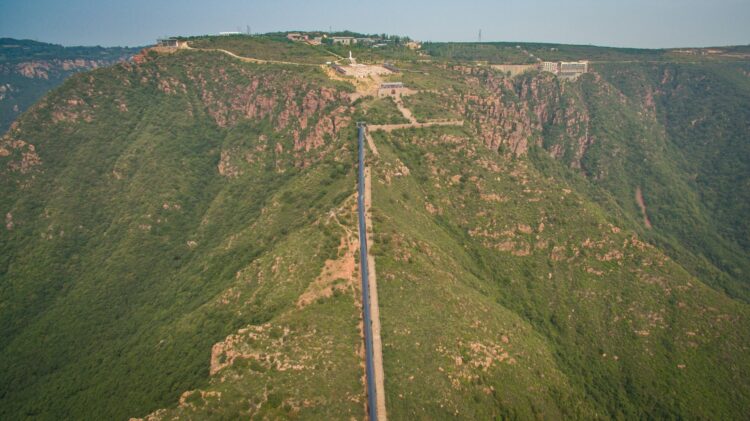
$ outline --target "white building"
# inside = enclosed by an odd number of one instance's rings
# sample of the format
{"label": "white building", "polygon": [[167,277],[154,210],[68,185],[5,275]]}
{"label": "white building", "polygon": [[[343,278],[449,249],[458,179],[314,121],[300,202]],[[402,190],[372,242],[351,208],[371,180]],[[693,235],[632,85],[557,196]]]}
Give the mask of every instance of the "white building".
{"label": "white building", "polygon": [[356,39],[352,37],[331,37],[333,44],[351,45],[357,43],[357,39]]}
{"label": "white building", "polygon": [[541,63],[541,71],[544,71],[556,74],[559,72],[559,63],[557,62],[549,62],[545,61]]}
{"label": "white building", "polygon": [[405,87],[402,82],[384,82],[386,83],[381,83],[378,89],[378,97],[383,98],[381,97],[390,96],[396,98],[403,94],[407,94],[413,91]]}
{"label": "white building", "polygon": [[542,71],[550,72],[562,78],[574,79],[583,74],[588,72],[588,61],[564,62],[545,62],[541,62],[540,69]]}
{"label": "white building", "polygon": [[287,34],[287,39],[297,42],[303,41],[307,41],[308,39],[308,35],[304,34],[296,33],[291,33]]}
{"label": "white building", "polygon": [[165,38],[161,39],[157,39],[157,47],[174,48],[180,48],[184,46],[186,46],[186,41],[184,41],[174,38]]}
{"label": "white building", "polygon": [[559,62],[560,66],[559,69],[560,73],[577,73],[579,74],[586,73],[588,68],[588,61],[579,61],[577,62]]}

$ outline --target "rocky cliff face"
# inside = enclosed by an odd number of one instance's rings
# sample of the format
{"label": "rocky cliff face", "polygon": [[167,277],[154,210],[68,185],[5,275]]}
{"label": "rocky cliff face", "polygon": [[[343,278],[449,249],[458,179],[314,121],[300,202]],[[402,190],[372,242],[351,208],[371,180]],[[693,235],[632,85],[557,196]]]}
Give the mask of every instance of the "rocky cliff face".
{"label": "rocky cliff face", "polygon": [[[0,63],[0,74],[7,75],[17,74],[30,79],[43,79],[58,78],[65,77],[64,72],[72,72],[89,70],[110,65],[121,59],[111,59],[99,60],[79,58],[77,59],[66,59],[36,60],[24,61],[16,63]],[[120,58],[125,59],[126,57]]]}
{"label": "rocky cliff face", "polygon": [[[351,109],[348,90],[319,85],[320,77],[314,80],[287,70],[277,72],[259,72],[251,66],[242,66],[232,69],[216,66],[205,66],[187,60],[185,67],[178,72],[168,64],[144,53],[138,56],[136,63],[122,63],[117,82],[123,86],[110,105],[100,102],[101,88],[93,76],[82,76],[75,81],[76,93],[54,101],[42,101],[30,112],[38,118],[51,117],[44,124],[53,123],[63,132],[69,132],[79,123],[90,123],[116,115],[131,116],[137,111],[125,90],[132,89],[154,89],[159,95],[185,102],[180,112],[190,119],[206,114],[219,129],[232,130],[238,127],[261,124],[269,129],[251,145],[232,144],[223,148],[217,170],[223,176],[234,178],[247,172],[247,167],[262,161],[269,153],[276,156],[278,172],[286,171],[281,162],[291,158],[291,166],[306,167],[323,153],[324,146],[350,125]],[[24,139],[25,132],[15,125],[0,139],[0,157],[6,158],[1,172],[26,174],[43,161],[36,155],[34,143]],[[40,72],[39,67],[32,67],[34,72]]]}
{"label": "rocky cliff face", "polygon": [[[479,66],[447,65],[442,68],[453,72],[452,78],[466,82],[461,91],[452,93],[469,127],[485,146],[506,156],[520,157],[527,154],[531,146],[539,147],[553,158],[613,194],[619,204],[635,219],[642,221],[645,229],[655,228],[654,236],[679,236],[695,253],[711,255],[711,265],[721,270],[712,276],[715,284],[737,296],[748,297],[750,290],[738,275],[750,270],[746,257],[748,225],[735,210],[747,208],[746,189],[738,189],[731,181],[738,173],[747,174],[747,143],[742,134],[747,132],[747,97],[746,62],[702,67],[675,65],[595,65],[588,74],[575,81],[560,80],[551,74],[532,72],[512,78]],[[708,213],[718,226],[714,229],[701,229],[701,237],[714,239],[701,244],[690,241]],[[640,202],[650,204],[645,211]],[[722,239],[717,230],[725,233]]]}
{"label": "rocky cliff face", "polygon": [[[657,227],[655,235],[679,236],[693,250],[711,255],[711,264],[721,269],[713,281],[737,296],[748,297],[748,287],[736,276],[750,269],[746,257],[748,224],[736,218],[738,209],[746,208],[745,189],[738,190],[728,181],[741,172],[743,181],[747,176],[747,163],[741,158],[748,155],[746,140],[741,133],[747,133],[747,108],[741,105],[747,102],[746,63],[735,63],[701,68],[672,65],[599,66],[577,81],[562,81],[550,74],[529,73],[512,79],[477,67],[458,66],[453,69],[479,82],[462,97],[465,117],[485,145],[506,155],[524,156],[531,145],[540,146],[552,157],[614,194],[618,202],[647,228]],[[700,246],[686,239],[695,237],[695,230],[708,213],[725,235],[720,239],[714,229],[703,230],[702,238],[715,238]],[[640,205],[644,200],[651,204],[647,212]]]}
{"label": "rocky cliff face", "polygon": [[582,158],[587,148],[594,140],[589,131],[590,119],[579,85],[559,82],[552,74],[531,73],[513,79],[492,71],[473,69],[460,66],[456,70],[476,76],[482,89],[462,95],[463,112],[487,147],[505,154],[516,156],[525,155],[531,144],[545,147],[554,157],[566,160],[573,168],[580,168]]}
{"label": "rocky cliff face", "polygon": [[590,121],[589,112],[580,88],[580,84],[559,81],[553,75],[544,73],[522,78],[515,86],[516,92],[523,103],[527,105],[528,111],[535,117],[536,127],[542,138],[540,145],[545,147],[553,157],[565,160],[572,168],[581,168],[581,161],[587,149],[594,140],[590,133]]}

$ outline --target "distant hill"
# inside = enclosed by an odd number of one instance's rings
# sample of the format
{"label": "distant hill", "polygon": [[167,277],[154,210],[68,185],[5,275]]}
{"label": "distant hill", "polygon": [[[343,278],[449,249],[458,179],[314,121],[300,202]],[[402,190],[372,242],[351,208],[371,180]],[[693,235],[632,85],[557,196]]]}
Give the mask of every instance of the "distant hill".
{"label": "distant hill", "polygon": [[626,48],[605,47],[590,45],[573,45],[548,43],[504,42],[464,43],[454,42],[427,42],[423,44],[423,50],[438,60],[445,60],[467,62],[487,62],[491,64],[527,63],[542,61],[588,60],[594,62],[617,62],[621,63],[632,62],[701,62],[743,60],[750,60],[750,46],[738,46],[703,48],[660,49]]}
{"label": "distant hill", "polygon": [[0,134],[5,132],[9,126],[19,115],[51,89],[57,86],[74,73],[110,65],[116,62],[127,59],[137,52],[139,48],[105,47],[70,47],[28,40],[20,40],[9,38],[0,38]]}

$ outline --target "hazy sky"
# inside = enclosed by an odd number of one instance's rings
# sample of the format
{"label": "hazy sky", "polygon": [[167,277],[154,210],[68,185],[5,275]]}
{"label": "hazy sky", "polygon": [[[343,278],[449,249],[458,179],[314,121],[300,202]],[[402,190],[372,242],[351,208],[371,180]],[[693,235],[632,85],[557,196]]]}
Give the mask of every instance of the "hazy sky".
{"label": "hazy sky", "polygon": [[214,1],[202,0],[0,0],[0,36],[31,39],[68,45],[146,45],[163,36],[211,34],[223,31],[245,31],[247,26],[254,32],[327,29],[408,35],[415,39],[441,41],[475,41],[481,28],[483,41],[534,41],[641,47],[708,46],[750,44],[750,0],[419,0],[415,1],[401,0],[243,0]]}

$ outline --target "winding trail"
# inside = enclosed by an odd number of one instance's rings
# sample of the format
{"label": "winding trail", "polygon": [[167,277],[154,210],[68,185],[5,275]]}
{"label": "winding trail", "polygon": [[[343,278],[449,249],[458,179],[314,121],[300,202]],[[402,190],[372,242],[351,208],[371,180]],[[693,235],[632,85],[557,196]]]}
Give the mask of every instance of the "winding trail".
{"label": "winding trail", "polygon": [[[401,113],[410,123],[394,124],[372,125],[368,125],[367,128],[373,131],[381,131],[390,132],[394,130],[412,128],[420,128],[436,126],[463,126],[464,122],[463,120],[446,120],[430,121],[419,123],[411,111],[407,108],[400,97],[397,97],[394,102]],[[371,142],[371,147],[376,151],[372,142],[368,133],[368,142]]]}
{"label": "winding trail", "polygon": [[[368,146],[372,152],[375,157],[380,156],[375,143],[370,133],[366,129],[365,133],[366,139],[368,143]],[[366,181],[367,181],[366,185],[366,189],[369,189],[369,167],[367,167]],[[368,206],[368,225],[369,223],[369,207],[371,203],[369,195],[366,198]],[[370,194],[367,191],[366,194]]]}
{"label": "winding trail", "polygon": [[412,124],[416,124],[418,123],[412,112],[404,105],[403,101],[400,96],[398,97],[397,97],[395,101],[394,101],[398,109],[407,120]]}
{"label": "winding trail", "polygon": [[278,64],[299,66],[318,67],[326,66],[323,64],[305,63],[263,59],[256,59],[256,58],[240,56],[228,50],[216,48],[196,48],[192,47],[186,42],[181,49],[185,49],[197,51],[207,51],[220,52],[245,62],[260,64]]}

